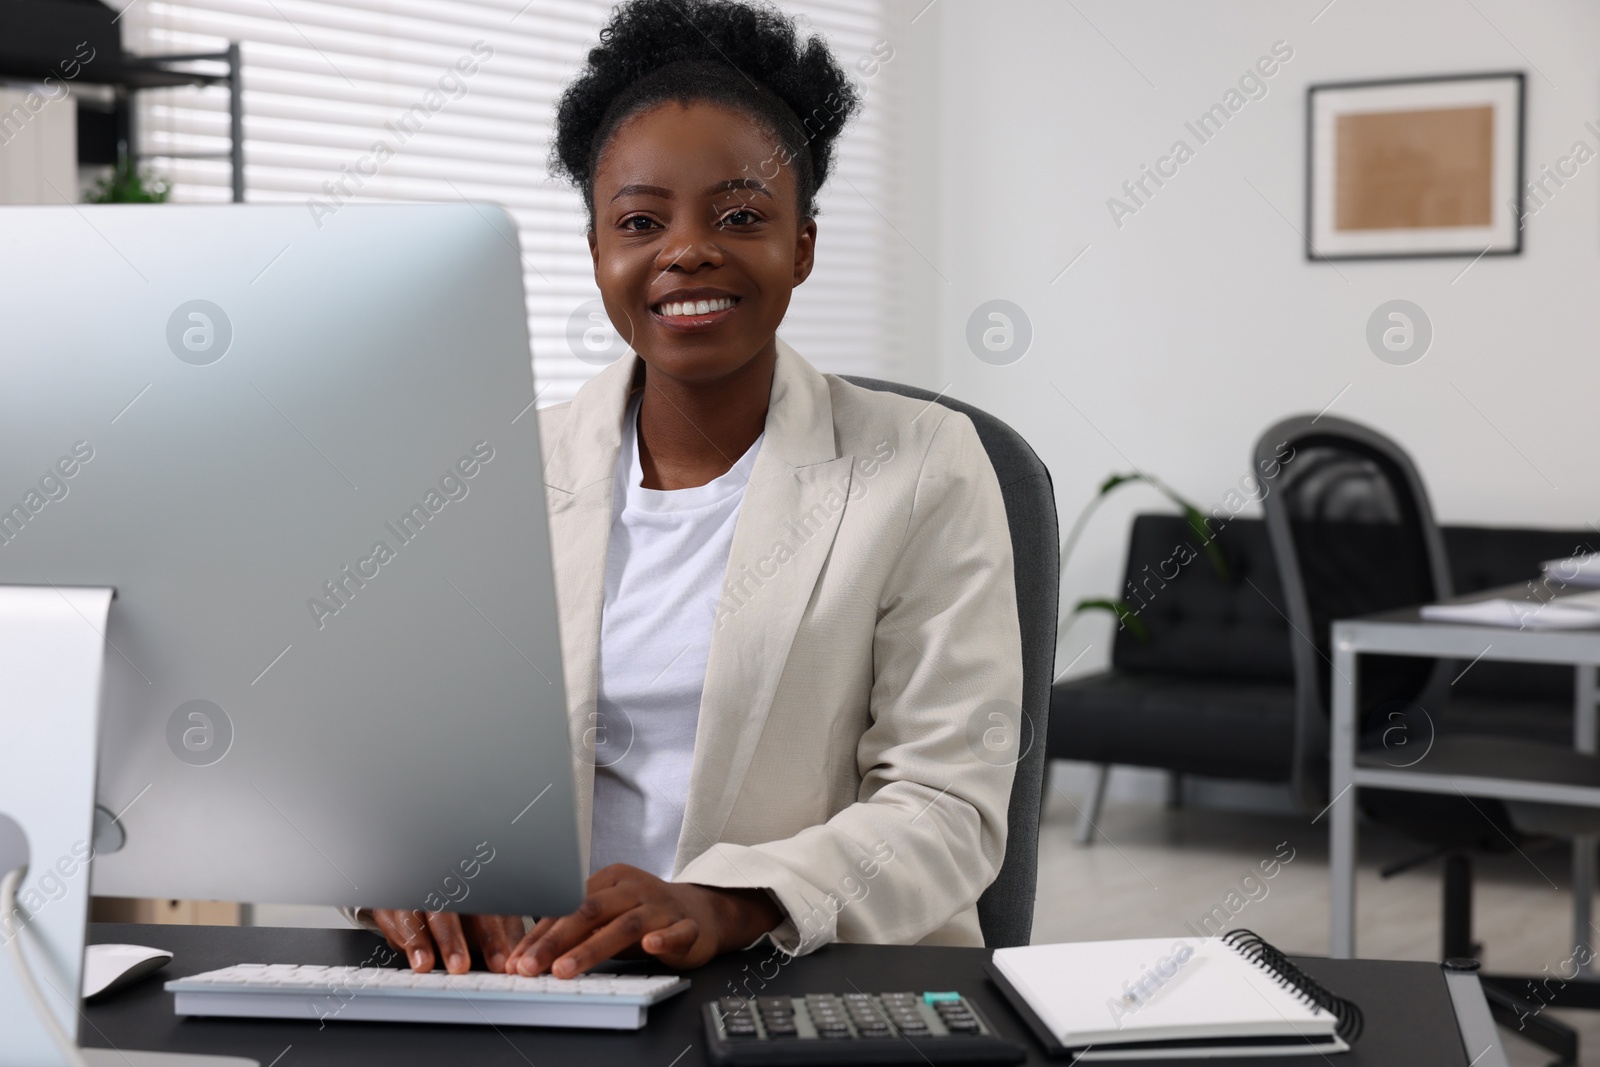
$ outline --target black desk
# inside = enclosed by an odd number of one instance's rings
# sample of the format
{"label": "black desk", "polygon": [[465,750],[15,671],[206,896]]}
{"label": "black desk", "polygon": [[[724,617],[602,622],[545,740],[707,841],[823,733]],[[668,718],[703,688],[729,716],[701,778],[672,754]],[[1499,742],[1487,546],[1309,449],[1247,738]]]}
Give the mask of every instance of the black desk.
{"label": "black desk", "polygon": [[[508,1067],[610,1067],[699,1067],[704,1064],[699,1013],[701,1002],[734,990],[751,975],[774,973],[767,990],[783,993],[956,989],[975,999],[1001,1032],[1029,1047],[1031,1064],[1050,1063],[982,970],[989,953],[981,949],[835,945],[775,968],[770,951],[726,956],[692,974],[693,988],[654,1008],[644,1031],[614,1032],[329,1021],[322,1029],[317,1021],[181,1019],[175,1015],[163,980],[244,962],[358,965],[367,960],[378,939],[362,931],[92,924],[90,942],[146,944],[176,953],[164,971],[86,1008],[82,1042],[86,1046],[247,1056],[278,1067],[367,1064],[405,1065],[504,1065]],[[1329,1058],[1239,1060],[1240,1067],[1304,1067],[1317,1062],[1349,1067],[1383,1064],[1410,1067],[1468,1067],[1449,997],[1439,967],[1427,963],[1316,959],[1295,959],[1308,973],[1362,1005],[1367,1032],[1353,1053]]]}

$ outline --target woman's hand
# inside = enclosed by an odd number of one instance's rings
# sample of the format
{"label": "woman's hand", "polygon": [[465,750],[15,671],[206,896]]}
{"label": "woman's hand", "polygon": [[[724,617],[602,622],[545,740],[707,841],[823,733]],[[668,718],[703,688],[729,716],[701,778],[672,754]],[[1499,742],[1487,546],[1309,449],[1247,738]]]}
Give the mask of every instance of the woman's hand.
{"label": "woman's hand", "polygon": [[606,960],[632,950],[653,956],[669,967],[683,969],[701,966],[718,954],[745,947],[779,924],[783,913],[763,889],[724,889],[664,881],[635,867],[619,864],[598,871],[587,881],[587,895],[577,911],[568,916],[542,918],[513,950],[507,964],[507,972],[533,976],[548,972],[559,978],[571,978]]}
{"label": "woman's hand", "polygon": [[526,928],[522,917],[485,915],[458,915],[453,913],[375,909],[370,913],[392,948],[404,954],[415,972],[424,973],[432,970],[436,957],[441,958],[448,974],[466,973],[471,967],[470,948],[478,947],[490,972],[505,972],[512,951],[522,939]]}

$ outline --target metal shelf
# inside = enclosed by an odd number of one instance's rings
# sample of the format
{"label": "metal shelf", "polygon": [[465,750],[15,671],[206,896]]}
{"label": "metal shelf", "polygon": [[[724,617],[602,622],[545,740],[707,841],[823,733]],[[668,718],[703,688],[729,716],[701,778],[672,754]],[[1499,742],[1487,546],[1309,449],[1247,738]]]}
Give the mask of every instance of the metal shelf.
{"label": "metal shelf", "polygon": [[[126,142],[131,158],[226,159],[232,164],[232,201],[244,202],[243,116],[242,103],[242,63],[239,43],[231,41],[225,51],[151,56],[118,55],[94,64],[85,64],[76,80],[82,83],[109,86],[116,90],[111,114],[113,142]],[[230,149],[223,153],[141,153],[133,151],[136,135],[132,94],[149,89],[189,86],[224,87],[229,91]],[[40,80],[46,77],[60,77],[59,71],[22,62],[0,64],[0,78]],[[226,71],[183,69],[188,65],[199,63],[225,64]]]}

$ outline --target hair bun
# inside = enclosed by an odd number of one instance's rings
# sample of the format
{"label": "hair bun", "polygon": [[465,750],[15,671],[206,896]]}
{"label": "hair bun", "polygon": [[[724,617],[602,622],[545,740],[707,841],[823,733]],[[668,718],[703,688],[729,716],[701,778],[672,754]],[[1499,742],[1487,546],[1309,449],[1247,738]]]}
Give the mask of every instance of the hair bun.
{"label": "hair bun", "polygon": [[797,167],[802,214],[815,212],[815,194],[831,170],[833,145],[848,120],[860,106],[859,94],[820,36],[802,37],[793,20],[771,5],[724,0],[630,0],[616,8],[580,74],[567,86],[558,104],[551,168],[580,187],[592,218],[594,166],[609,136],[625,118],[659,102],[705,100],[742,107],[771,126]]}

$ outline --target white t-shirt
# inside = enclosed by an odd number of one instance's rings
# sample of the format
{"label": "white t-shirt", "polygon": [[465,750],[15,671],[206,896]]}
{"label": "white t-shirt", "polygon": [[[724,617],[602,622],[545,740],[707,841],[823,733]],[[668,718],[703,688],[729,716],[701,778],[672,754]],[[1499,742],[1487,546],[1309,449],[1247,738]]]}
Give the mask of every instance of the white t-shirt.
{"label": "white t-shirt", "polygon": [[763,438],[758,438],[728,472],[703,486],[669,491],[643,489],[637,439],[638,398],[633,399],[625,417],[614,490],[613,516],[606,562],[596,718],[586,749],[595,761],[590,873],[613,863],[627,863],[666,879],[672,875],[692,766],[694,743],[712,631],[740,505]]}

